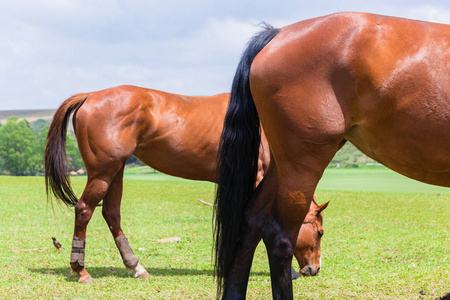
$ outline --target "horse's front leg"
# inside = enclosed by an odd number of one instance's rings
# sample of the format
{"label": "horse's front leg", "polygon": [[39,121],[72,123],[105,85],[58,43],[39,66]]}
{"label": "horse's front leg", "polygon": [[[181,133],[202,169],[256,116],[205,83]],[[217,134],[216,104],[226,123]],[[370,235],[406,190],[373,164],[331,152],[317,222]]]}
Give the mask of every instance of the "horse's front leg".
{"label": "horse's front leg", "polygon": [[121,221],[120,208],[123,191],[123,167],[114,178],[103,201],[103,205],[102,214],[107,223],[114,238],[117,247],[121,255],[124,264],[129,271],[134,273],[136,278],[149,278],[150,276],[146,270],[140,265],[137,257],[133,252],[128,240],[122,230],[120,223]]}

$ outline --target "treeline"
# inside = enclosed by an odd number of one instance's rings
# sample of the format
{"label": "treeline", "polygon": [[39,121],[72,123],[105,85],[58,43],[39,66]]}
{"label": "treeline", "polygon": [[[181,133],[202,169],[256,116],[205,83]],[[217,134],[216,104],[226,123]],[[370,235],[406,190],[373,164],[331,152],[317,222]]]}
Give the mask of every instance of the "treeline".
{"label": "treeline", "polygon": [[[30,124],[26,119],[20,120],[17,116],[13,116],[7,119],[6,124],[0,124],[0,174],[17,176],[26,175],[40,175],[44,173],[43,161],[46,144],[46,139],[49,128],[49,122],[42,119],[36,121]],[[69,170],[77,170],[84,167],[83,162],[79,153],[77,145],[72,136],[68,134],[66,140],[66,147],[69,166]]]}
{"label": "treeline", "polygon": [[[43,161],[46,144],[46,139],[49,128],[50,122],[42,119],[30,123],[25,119],[19,120],[18,116],[13,116],[7,119],[6,124],[0,124],[0,174],[17,176],[22,175],[42,175],[44,171]],[[365,164],[376,164],[376,162],[363,154],[352,144],[347,143],[335,156],[329,165],[332,168],[338,167],[349,168],[355,168]],[[66,148],[69,166],[69,171],[76,171],[84,167],[73,133],[67,135],[66,142]],[[127,163],[143,164],[133,156]]]}
{"label": "treeline", "polygon": [[337,168],[341,167],[346,168],[357,168],[361,166],[369,164],[373,165],[374,164],[378,164],[376,161],[368,157],[358,150],[354,145],[349,142],[347,142],[336,154],[332,161],[330,163],[328,167],[331,168]]}

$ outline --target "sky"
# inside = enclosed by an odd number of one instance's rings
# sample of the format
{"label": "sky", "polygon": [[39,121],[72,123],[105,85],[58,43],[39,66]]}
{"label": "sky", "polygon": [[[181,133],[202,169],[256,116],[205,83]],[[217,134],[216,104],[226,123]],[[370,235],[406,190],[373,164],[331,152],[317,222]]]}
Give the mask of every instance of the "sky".
{"label": "sky", "polygon": [[76,93],[95,91],[124,84],[128,84],[187,95],[210,95],[229,91],[234,73],[241,54],[250,38],[260,29],[259,24],[264,21],[278,28],[302,20],[343,11],[360,11],[450,24],[450,0],[409,1],[403,0],[368,1],[364,0],[292,0],[288,1],[248,0],[182,0],[126,0],[0,0],[0,110],[37,109],[55,109],[66,99]]}

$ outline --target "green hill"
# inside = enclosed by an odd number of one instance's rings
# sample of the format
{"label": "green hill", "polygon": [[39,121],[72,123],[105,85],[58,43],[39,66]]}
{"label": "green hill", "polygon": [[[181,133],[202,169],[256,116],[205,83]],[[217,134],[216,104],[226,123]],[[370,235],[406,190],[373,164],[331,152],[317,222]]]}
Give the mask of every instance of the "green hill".
{"label": "green hill", "polygon": [[357,167],[361,165],[370,164],[377,164],[376,161],[368,157],[358,150],[354,145],[349,142],[347,142],[336,154],[328,167],[345,167],[350,168]]}
{"label": "green hill", "polygon": [[10,110],[0,111],[0,122],[1,124],[5,124],[7,119],[12,116],[18,116],[20,120],[21,119],[25,119],[29,122],[33,122],[39,119],[42,119],[47,121],[51,121],[56,110],[54,109],[48,109],[46,110]]}

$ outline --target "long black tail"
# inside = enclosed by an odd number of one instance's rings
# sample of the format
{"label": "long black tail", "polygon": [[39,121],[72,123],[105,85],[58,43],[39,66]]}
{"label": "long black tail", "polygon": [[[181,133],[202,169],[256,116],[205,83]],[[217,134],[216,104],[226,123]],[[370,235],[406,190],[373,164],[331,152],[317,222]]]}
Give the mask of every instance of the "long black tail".
{"label": "long black tail", "polygon": [[257,172],[259,148],[261,138],[259,117],[251,94],[249,82],[250,68],[255,57],[280,31],[266,24],[264,30],[251,39],[247,48],[242,56],[233,81],[230,101],[226,115],[220,143],[218,158],[218,183],[215,204],[215,273],[218,283],[218,294],[221,294],[223,287],[227,285],[227,280],[233,262],[236,257],[236,253],[245,211],[253,191]]}
{"label": "long black tail", "polygon": [[66,140],[67,126],[69,121],[70,115],[80,108],[89,96],[89,94],[77,94],[63,102],[55,113],[53,120],[50,126],[47,138],[47,144],[44,157],[45,177],[47,197],[49,197],[51,191],[57,198],[62,200],[67,206],[75,206],[78,201],[71,187],[68,169],[68,165],[65,144]]}

